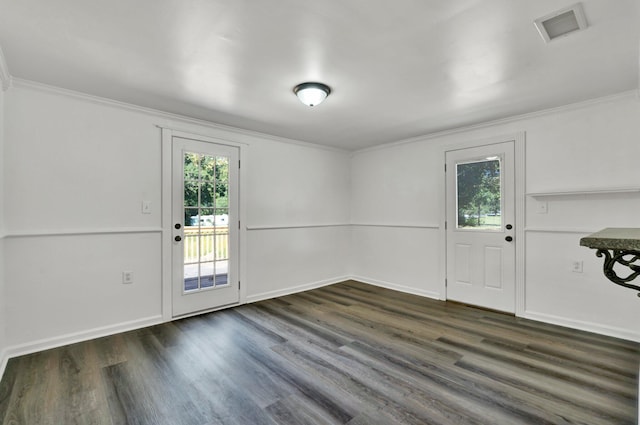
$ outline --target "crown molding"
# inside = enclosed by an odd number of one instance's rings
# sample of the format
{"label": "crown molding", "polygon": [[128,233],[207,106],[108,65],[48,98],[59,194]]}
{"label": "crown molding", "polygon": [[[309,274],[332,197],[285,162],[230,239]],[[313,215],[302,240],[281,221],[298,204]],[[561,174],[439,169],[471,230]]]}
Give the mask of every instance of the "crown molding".
{"label": "crown molding", "polygon": [[[577,110],[600,104],[631,98],[640,101],[640,88],[584,101],[572,103],[557,107],[545,109],[528,113],[442,131],[386,143],[366,148],[353,150],[301,141],[226,125],[137,105],[37,82],[13,77],[9,73],[0,47],[0,74],[3,90],[13,87],[29,89],[56,94],[89,102],[141,113],[184,124],[200,126],[205,128],[263,140],[265,139],[277,142],[340,153],[347,153],[351,155],[381,150],[408,144],[423,142],[439,138],[516,122],[534,118],[552,115],[557,113]],[[166,123],[157,126],[193,132],[192,130],[185,130]]]}
{"label": "crown molding", "polygon": [[12,80],[4,54],[2,49],[0,45],[0,81],[2,86],[2,90],[6,92],[11,85]]}
{"label": "crown molding", "polygon": [[[11,80],[11,86],[17,88],[27,89],[54,94],[92,103],[100,105],[104,105],[134,112],[141,113],[165,120],[173,121],[183,124],[194,125],[213,130],[221,131],[262,140],[267,140],[323,150],[344,153],[350,152],[349,150],[301,141],[226,125],[182,115],[124,102],[76,91],[29,80],[13,77]],[[186,130],[170,123],[160,123],[156,123],[159,127],[166,128],[176,129],[193,132],[193,130]]]}
{"label": "crown molding", "polygon": [[640,89],[633,89],[618,93],[588,100],[532,112],[480,123],[423,135],[397,141],[382,144],[375,146],[352,151],[352,154],[359,153],[363,153],[395,147],[403,145],[417,143],[457,134],[484,129],[500,125],[504,125],[516,122],[539,117],[543,117],[563,112],[573,111],[593,106],[617,101],[625,99],[631,99],[640,100]]}

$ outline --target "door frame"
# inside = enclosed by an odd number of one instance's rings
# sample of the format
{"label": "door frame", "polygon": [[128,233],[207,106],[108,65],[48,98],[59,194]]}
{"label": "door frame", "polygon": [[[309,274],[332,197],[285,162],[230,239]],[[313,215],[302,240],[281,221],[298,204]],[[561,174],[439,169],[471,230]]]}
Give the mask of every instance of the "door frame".
{"label": "door frame", "polygon": [[[161,212],[162,246],[161,252],[162,258],[162,300],[161,304],[163,322],[174,320],[172,312],[172,281],[173,271],[172,250],[173,246],[172,207],[172,172],[173,138],[176,137],[238,148],[239,152],[240,166],[238,178],[239,218],[240,223],[238,248],[239,300],[237,305],[246,304],[246,284],[244,284],[246,273],[246,205],[245,192],[247,161],[247,144],[209,136],[177,130],[170,128],[161,127],[162,157]],[[192,313],[195,315],[226,308],[227,306]],[[180,318],[188,317],[188,314],[180,316]]]}
{"label": "door frame", "polygon": [[439,265],[440,288],[441,300],[447,300],[447,234],[446,230],[447,212],[446,206],[447,192],[447,187],[445,167],[446,161],[446,152],[507,142],[514,142],[514,158],[515,192],[514,196],[515,230],[514,237],[516,242],[515,249],[515,316],[522,316],[525,312],[525,247],[526,243],[525,236],[525,171],[526,135],[524,131],[516,133],[493,137],[485,139],[470,140],[466,142],[441,145],[440,157],[443,165],[441,171],[439,200],[440,206],[439,245],[441,255]]}

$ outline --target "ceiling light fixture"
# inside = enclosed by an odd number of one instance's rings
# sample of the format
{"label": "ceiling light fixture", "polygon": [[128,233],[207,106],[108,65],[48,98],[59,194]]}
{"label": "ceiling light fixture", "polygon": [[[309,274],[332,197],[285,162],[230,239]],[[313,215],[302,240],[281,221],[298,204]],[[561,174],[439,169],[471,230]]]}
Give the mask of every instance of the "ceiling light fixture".
{"label": "ceiling light fixture", "polygon": [[331,93],[331,89],[326,84],[315,82],[305,82],[294,87],[293,91],[302,103],[308,106],[315,106],[324,101],[327,96]]}

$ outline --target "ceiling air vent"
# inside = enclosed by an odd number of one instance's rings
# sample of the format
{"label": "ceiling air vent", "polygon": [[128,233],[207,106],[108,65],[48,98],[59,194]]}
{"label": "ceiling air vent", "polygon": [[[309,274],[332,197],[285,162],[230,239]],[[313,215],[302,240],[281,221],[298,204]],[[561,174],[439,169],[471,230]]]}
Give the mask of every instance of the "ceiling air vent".
{"label": "ceiling air vent", "polygon": [[560,10],[535,20],[535,25],[541,36],[547,43],[555,39],[587,28],[587,23],[581,3],[578,3],[574,5]]}

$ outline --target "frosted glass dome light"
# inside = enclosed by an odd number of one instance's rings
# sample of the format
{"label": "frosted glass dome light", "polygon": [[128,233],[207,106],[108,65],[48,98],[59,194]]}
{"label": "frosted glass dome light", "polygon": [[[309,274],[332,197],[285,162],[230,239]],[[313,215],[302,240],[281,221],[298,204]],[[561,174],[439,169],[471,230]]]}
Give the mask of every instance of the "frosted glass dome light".
{"label": "frosted glass dome light", "polygon": [[302,103],[308,106],[316,106],[325,100],[327,96],[331,93],[331,89],[325,84],[314,82],[306,82],[296,86],[293,90],[296,95]]}

